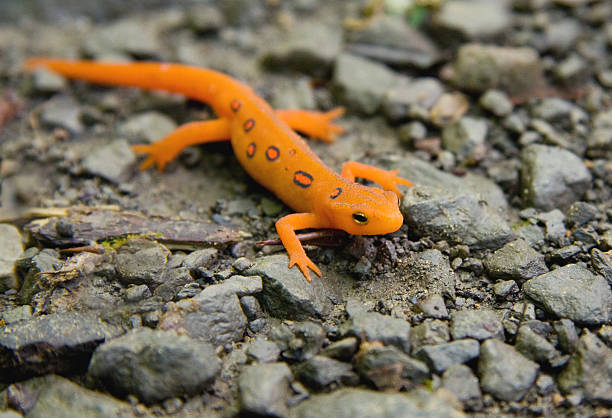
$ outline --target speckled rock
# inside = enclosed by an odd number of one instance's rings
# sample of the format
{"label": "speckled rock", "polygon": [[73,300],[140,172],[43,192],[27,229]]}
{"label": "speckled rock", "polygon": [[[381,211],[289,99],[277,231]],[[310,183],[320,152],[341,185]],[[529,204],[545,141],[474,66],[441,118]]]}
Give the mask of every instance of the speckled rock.
{"label": "speckled rock", "polygon": [[456,277],[454,271],[450,268],[450,263],[447,256],[443,255],[439,250],[434,249],[430,249],[422,252],[413,254],[407,261],[406,276],[406,280],[411,283],[416,282],[432,293],[441,294],[452,299],[455,297],[455,289]]}
{"label": "speckled rock", "polygon": [[504,332],[501,320],[496,312],[488,309],[479,309],[475,310],[466,310],[456,311],[451,314],[451,324],[450,331],[453,339],[472,338],[479,340],[483,340],[493,338],[504,341]]}
{"label": "speckled rock", "polygon": [[142,401],[149,403],[175,396],[186,396],[195,394],[210,384],[220,369],[220,362],[210,344],[194,340],[184,335],[180,336],[170,331],[156,331],[146,328],[141,328],[99,346],[92,357],[88,372],[88,378],[94,383],[120,396],[135,395]]}
{"label": "speckled rock", "polygon": [[280,254],[260,258],[248,269],[243,274],[251,276],[256,275],[263,278],[263,291],[261,295],[262,306],[271,316],[301,320],[311,317],[324,317],[332,306],[327,296],[329,291],[325,287],[324,280],[314,277],[311,283],[307,282],[299,269],[295,268],[288,269],[288,259],[286,255]]}
{"label": "speckled rock", "polygon": [[505,245],[486,259],[484,264],[489,275],[497,279],[505,280],[512,279],[521,282],[547,272],[548,270],[543,255],[531,248],[527,242],[521,238]]}
{"label": "speckled rock", "polygon": [[525,282],[522,289],[525,294],[544,307],[546,311],[561,318],[567,318],[581,324],[594,325],[606,323],[612,318],[612,294],[606,280],[600,276],[596,276],[584,267],[578,264],[570,264],[544,274]]}
{"label": "speckled rock", "polygon": [[238,380],[240,408],[243,413],[261,416],[283,417],[287,415],[287,403],[291,394],[290,384],[292,380],[292,373],[286,363],[269,363],[265,364],[256,364],[248,366],[243,370]]}
{"label": "speckled rock", "polygon": [[366,341],[378,341],[386,345],[393,345],[408,354],[410,353],[410,336],[411,328],[410,323],[404,320],[387,316],[374,312],[361,312],[351,316],[349,319],[340,326],[340,331],[342,336],[353,336]]}
{"label": "speckled rock", "polygon": [[414,353],[415,357],[426,362],[433,371],[440,374],[453,364],[464,363],[478,357],[480,349],[479,341],[472,339],[462,339],[447,343],[432,345],[427,345],[422,347]]}
{"label": "speckled rock", "polygon": [[[18,404],[13,406],[25,412],[29,418],[55,418],[74,417],[91,418],[114,417],[137,417],[130,404],[102,393],[93,391],[78,385],[66,378],[55,375],[48,375],[21,382],[17,385],[11,386],[7,389],[13,393],[13,399],[18,399]],[[13,418],[9,415],[5,415],[0,411],[1,418]],[[15,417],[23,417],[20,413]],[[15,391],[20,392],[16,397]]]}
{"label": "speckled rock", "polygon": [[482,389],[501,400],[512,401],[517,401],[522,398],[535,381],[539,367],[536,363],[524,357],[511,346],[504,343],[496,339],[489,339],[482,344],[478,364],[478,372],[480,379]]}
{"label": "speckled rock", "polygon": [[323,356],[318,355],[313,357],[298,365],[295,369],[296,377],[307,386],[315,390],[321,390],[332,385],[353,386],[357,385],[359,381],[359,377],[352,369],[352,364],[343,362]]}
{"label": "speckled rock", "polygon": [[333,81],[339,100],[352,109],[365,114],[374,114],[379,108],[387,91],[397,82],[397,75],[391,70],[385,66],[376,62],[356,56],[348,54],[341,54],[336,61],[333,77]]}
{"label": "speckled rock", "polygon": [[478,379],[467,365],[460,364],[453,364],[442,374],[442,386],[452,392],[464,405],[466,409],[476,411],[481,410],[483,406],[482,397]]}
{"label": "speckled rock", "polygon": [[576,352],[573,354],[567,367],[562,371],[557,380],[560,388],[565,393],[575,394],[590,401],[600,401],[610,404],[612,401],[612,350],[608,347],[592,333],[585,329],[579,341]]}
{"label": "speckled rock", "polygon": [[290,417],[297,418],[315,418],[324,417],[347,418],[369,418],[374,417],[397,418],[407,418],[421,416],[447,418],[455,418],[465,416],[460,412],[454,409],[448,404],[433,393],[422,390],[417,390],[406,393],[384,393],[361,389],[346,388],[338,390],[328,394],[316,395],[292,408]]}
{"label": "speckled rock", "polygon": [[540,145],[531,145],[524,149],[521,156],[522,160],[521,177],[524,203],[543,210],[551,210],[556,208],[567,209],[575,200],[580,200],[588,188],[591,181],[591,175],[579,157],[569,151],[556,147]]}
{"label": "speckled rock", "polygon": [[72,312],[67,312],[36,317],[24,322],[20,322],[0,327],[0,380],[7,382],[21,380],[33,376],[51,373],[79,373],[85,370],[94,349],[106,339],[114,337],[123,333],[121,329],[103,322],[98,318],[91,314]]}
{"label": "speckled rock", "polygon": [[4,291],[17,288],[17,277],[15,273],[15,264],[17,260],[21,255],[23,251],[22,237],[20,232],[15,226],[8,224],[0,224],[0,291]]}

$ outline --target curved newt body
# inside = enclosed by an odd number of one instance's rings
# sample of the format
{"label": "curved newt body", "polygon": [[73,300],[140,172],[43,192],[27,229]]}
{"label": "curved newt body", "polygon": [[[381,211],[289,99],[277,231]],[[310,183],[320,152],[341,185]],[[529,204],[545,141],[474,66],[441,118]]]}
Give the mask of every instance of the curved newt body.
{"label": "curved newt body", "polygon": [[[290,257],[289,267],[296,265],[310,282],[309,268],[320,276],[319,268],[307,257],[294,230],[312,228],[340,229],[352,234],[370,235],[394,232],[402,225],[403,219],[398,206],[398,184],[411,185],[409,181],[396,176],[397,171],[387,171],[356,162],[345,162],[340,175],[330,169],[312,152],[303,139],[295,133],[293,128],[325,141],[332,141],[334,135],[344,131],[330,122],[343,113],[341,108],[326,113],[296,110],[274,110],[247,86],[226,75],[210,70],[176,64],[154,63],[104,63],[41,58],[29,60],[26,66],[29,70],[44,67],[68,77],[104,84],[131,86],[175,92],[209,104],[218,116],[217,120],[192,122],[182,126],[165,138],[151,145],[136,145],[134,151],[149,154],[141,166],[143,170],[154,164],[161,170],[187,146],[196,144],[230,139],[237,158],[246,171],[259,183],[270,190],[286,204],[298,212],[281,218],[276,224],[279,236]],[[384,190],[355,183],[355,176],[378,182]]]}

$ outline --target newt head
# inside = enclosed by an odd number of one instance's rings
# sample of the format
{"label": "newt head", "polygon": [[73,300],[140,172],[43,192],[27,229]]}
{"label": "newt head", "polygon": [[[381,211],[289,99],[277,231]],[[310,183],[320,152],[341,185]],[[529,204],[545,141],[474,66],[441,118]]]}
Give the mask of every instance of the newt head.
{"label": "newt head", "polygon": [[357,183],[343,185],[332,190],[324,201],[321,210],[329,218],[331,228],[343,230],[348,233],[356,235],[375,235],[391,233],[399,229],[403,223],[403,217],[400,211],[398,195],[391,191],[384,191],[378,188],[365,186]]}

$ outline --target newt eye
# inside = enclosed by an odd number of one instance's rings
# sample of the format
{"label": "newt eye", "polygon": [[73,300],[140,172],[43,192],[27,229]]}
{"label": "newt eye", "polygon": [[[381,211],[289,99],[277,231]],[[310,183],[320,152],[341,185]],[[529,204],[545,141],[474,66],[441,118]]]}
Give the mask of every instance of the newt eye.
{"label": "newt eye", "polygon": [[368,222],[368,218],[364,213],[360,212],[357,212],[352,215],[354,221],[358,224],[365,224]]}

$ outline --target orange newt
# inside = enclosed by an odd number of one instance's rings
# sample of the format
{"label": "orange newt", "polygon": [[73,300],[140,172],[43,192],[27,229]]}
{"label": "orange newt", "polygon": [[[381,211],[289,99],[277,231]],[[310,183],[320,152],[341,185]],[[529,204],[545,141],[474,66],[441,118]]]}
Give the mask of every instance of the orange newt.
{"label": "orange newt", "polygon": [[[408,180],[396,176],[399,170],[391,171],[352,161],[344,163],[340,175],[327,167],[310,149],[295,130],[328,142],[344,130],[331,122],[343,113],[342,107],[326,112],[295,110],[274,110],[248,86],[224,74],[211,70],[176,64],[147,62],[129,63],[106,63],[45,58],[36,58],[28,61],[25,67],[29,70],[44,67],[67,77],[111,85],[121,85],[175,92],[210,105],[219,119],[187,123],[163,139],[152,144],[132,146],[135,152],[148,155],[139,168],[145,169],[155,164],[160,171],[188,145],[230,140],[237,159],[244,168],[256,181],[270,190],[282,201],[297,212],[283,217],[275,223],[281,241],[289,254],[289,269],[296,264],[309,282],[311,270],[321,277],[321,271],[307,256],[295,232],[304,229],[339,229],[355,235],[374,235],[390,233],[399,229],[403,222],[399,207],[400,192],[397,184],[412,186]],[[368,179],[381,185],[383,189],[365,186],[355,182],[356,177]]]}

